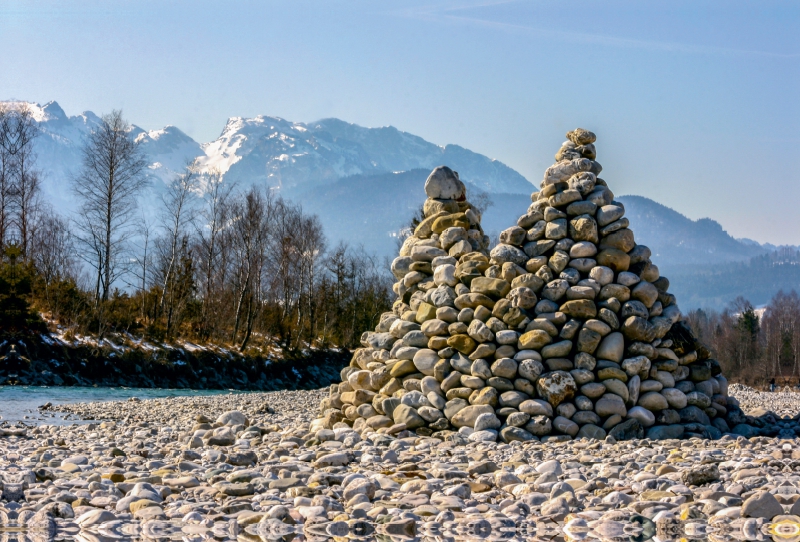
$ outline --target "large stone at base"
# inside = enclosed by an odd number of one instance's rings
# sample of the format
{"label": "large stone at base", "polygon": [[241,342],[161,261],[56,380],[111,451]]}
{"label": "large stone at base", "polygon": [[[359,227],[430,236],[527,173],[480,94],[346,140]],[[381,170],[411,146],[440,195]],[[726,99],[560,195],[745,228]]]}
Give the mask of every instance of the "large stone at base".
{"label": "large stone at base", "polygon": [[644,430],[638,420],[634,419],[629,419],[617,425],[610,430],[608,434],[616,440],[621,441],[639,439],[644,438]]}
{"label": "large stone at base", "polygon": [[684,432],[684,427],[679,424],[672,424],[674,425],[658,426],[650,428],[647,433],[647,438],[654,440],[676,439],[681,438]]}
{"label": "large stone at base", "polygon": [[404,404],[400,404],[394,409],[393,416],[395,422],[405,424],[408,429],[415,429],[425,425],[425,420],[418,414],[417,410],[410,406]]}
{"label": "large stone at base", "polygon": [[481,414],[488,413],[494,413],[494,408],[489,405],[471,405],[462,409],[455,414],[450,421],[453,426],[458,427],[473,427],[477,419]]}
{"label": "large stone at base", "polygon": [[544,375],[537,380],[537,390],[540,396],[554,407],[567,399],[572,399],[577,391],[577,386],[573,378],[569,373],[562,371],[553,371]]}

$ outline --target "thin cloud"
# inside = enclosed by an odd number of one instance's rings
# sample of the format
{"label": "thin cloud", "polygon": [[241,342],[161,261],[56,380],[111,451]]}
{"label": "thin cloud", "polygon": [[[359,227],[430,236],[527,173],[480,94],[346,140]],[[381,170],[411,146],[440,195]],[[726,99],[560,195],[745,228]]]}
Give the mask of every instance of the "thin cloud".
{"label": "thin cloud", "polygon": [[466,10],[515,3],[519,0],[498,0],[494,1],[455,5],[446,7],[432,6],[408,9],[396,12],[398,15],[438,22],[448,22],[460,24],[467,24],[505,31],[514,31],[542,37],[550,37],[564,41],[579,42],[587,44],[595,44],[613,47],[629,48],[690,54],[719,55],[761,57],[781,59],[800,59],[800,53],[782,53],[758,50],[752,50],[674,42],[670,42],[629,38],[584,32],[564,31],[519,24],[494,21],[484,18],[455,14]]}

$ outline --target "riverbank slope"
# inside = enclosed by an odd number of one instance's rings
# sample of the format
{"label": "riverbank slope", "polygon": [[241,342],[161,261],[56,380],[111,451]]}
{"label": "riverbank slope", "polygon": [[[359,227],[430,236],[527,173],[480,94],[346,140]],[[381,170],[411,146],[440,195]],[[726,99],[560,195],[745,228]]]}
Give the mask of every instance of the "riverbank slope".
{"label": "riverbank slope", "polygon": [[340,370],[349,362],[350,354],[346,349],[307,349],[301,352],[289,353],[276,349],[268,352],[251,350],[244,354],[220,345],[200,345],[187,342],[163,343],[142,340],[129,335],[117,334],[100,339],[86,336],[65,337],[56,333],[47,333],[30,330],[15,333],[0,330],[0,385],[79,386],[123,386],[128,387],[263,390],[312,389],[328,385],[340,379]]}

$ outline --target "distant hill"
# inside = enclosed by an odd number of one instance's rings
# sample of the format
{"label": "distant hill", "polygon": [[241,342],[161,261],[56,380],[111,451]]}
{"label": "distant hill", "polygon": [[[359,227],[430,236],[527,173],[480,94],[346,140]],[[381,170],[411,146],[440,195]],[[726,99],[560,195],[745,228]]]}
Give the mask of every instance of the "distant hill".
{"label": "distant hill", "polygon": [[751,257],[767,253],[767,249],[751,241],[747,242],[737,240],[724,231],[719,223],[709,218],[692,220],[672,209],[645,197],[632,195],[618,197],[617,200],[624,204],[628,218],[635,233],[637,242],[647,245],[653,252],[653,259],[662,270],[681,269],[685,266],[707,265],[726,262],[747,260]]}
{"label": "distant hill", "polygon": [[651,248],[654,261],[662,274],[670,279],[672,292],[676,295],[682,310],[686,311],[697,308],[724,309],[738,296],[743,296],[756,306],[766,304],[779,289],[800,291],[800,261],[795,247],[778,247],[768,244],[763,245],[748,239],[735,239],[726,232],[718,222],[708,218],[692,220],[665,206],[642,196],[621,196],[616,199],[624,204],[638,243],[644,244]]}
{"label": "distant hill", "polygon": [[766,305],[779,290],[800,292],[800,252],[794,248],[783,248],[772,252],[754,257],[745,262],[734,262],[713,266],[702,267],[692,271],[685,269],[670,275],[671,291],[677,296],[680,306],[684,311],[699,308],[721,310],[729,306],[736,297],[741,296],[748,300],[755,306]]}

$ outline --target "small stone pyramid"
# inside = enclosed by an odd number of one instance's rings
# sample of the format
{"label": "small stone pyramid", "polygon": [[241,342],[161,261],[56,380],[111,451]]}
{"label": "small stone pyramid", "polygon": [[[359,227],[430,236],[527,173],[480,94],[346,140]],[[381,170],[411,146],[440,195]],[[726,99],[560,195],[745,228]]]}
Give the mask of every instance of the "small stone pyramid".
{"label": "small stone pyramid", "polygon": [[489,240],[480,227],[480,213],[470,205],[458,174],[443,165],[433,170],[425,184],[424,217],[392,263],[397,299],[391,312],[383,314],[374,332],[365,332],[350,364],[322,404],[318,426],[333,428],[344,425],[395,435],[405,430],[446,438],[456,431],[471,441],[560,440],[585,437],[603,439],[718,437],[728,430],[727,383],[718,363],[684,323],[674,295],[668,293],[669,282],[650,260],[651,250],[635,242],[624,208],[598,174],[603,170],[596,160],[595,134],[582,128],[569,132],[524,216],[500,234],[500,243],[488,253]]}

